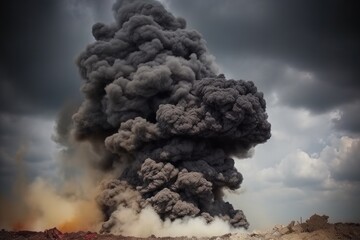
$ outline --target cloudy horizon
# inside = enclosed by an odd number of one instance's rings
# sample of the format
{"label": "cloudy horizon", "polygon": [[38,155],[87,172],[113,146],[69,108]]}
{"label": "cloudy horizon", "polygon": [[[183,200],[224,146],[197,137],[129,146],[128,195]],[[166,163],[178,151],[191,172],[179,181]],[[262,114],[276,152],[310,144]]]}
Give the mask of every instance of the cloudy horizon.
{"label": "cloudy horizon", "polygon": [[[330,221],[347,221],[360,222],[360,209],[357,204],[360,199],[360,89],[358,61],[360,54],[360,29],[356,20],[358,4],[354,2],[332,1],[244,1],[227,0],[223,1],[183,0],[161,0],[167,9],[175,15],[186,19],[188,29],[194,29],[203,35],[210,53],[215,56],[220,72],[225,74],[227,78],[251,80],[265,96],[269,121],[272,125],[272,138],[265,143],[255,147],[252,157],[236,161],[237,169],[244,175],[244,181],[238,193],[228,193],[227,198],[236,207],[243,210],[249,221],[251,228],[262,228],[308,217],[314,213],[330,215]],[[57,168],[56,155],[59,150],[53,139],[58,113],[69,104],[78,104],[82,98],[80,91],[81,81],[75,62],[77,55],[90,43],[94,41],[91,35],[91,26],[99,21],[108,23],[112,21],[111,1],[78,0],[79,1],[30,1],[1,2],[1,41],[0,84],[1,88],[0,123],[0,198],[11,198],[11,191],[18,166],[16,160],[20,155],[27,170],[28,179],[33,180],[39,176],[56,180]]]}

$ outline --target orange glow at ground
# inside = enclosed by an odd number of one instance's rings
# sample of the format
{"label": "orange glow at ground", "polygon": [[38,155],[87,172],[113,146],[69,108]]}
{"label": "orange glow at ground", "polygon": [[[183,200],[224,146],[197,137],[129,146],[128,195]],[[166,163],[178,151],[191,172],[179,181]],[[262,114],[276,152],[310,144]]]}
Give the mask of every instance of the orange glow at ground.
{"label": "orange glow at ground", "polygon": [[61,224],[57,227],[61,232],[73,232],[82,230],[86,230],[87,227],[83,225],[80,219],[74,218]]}
{"label": "orange glow at ground", "polygon": [[25,223],[21,222],[17,222],[13,224],[11,228],[11,229],[15,231],[25,230],[27,229],[26,225],[27,226]]}
{"label": "orange glow at ground", "polygon": [[31,219],[27,218],[29,219],[20,220],[22,221],[17,221],[11,225],[11,230],[18,231],[25,230],[29,230],[31,225],[30,222],[31,224]]}

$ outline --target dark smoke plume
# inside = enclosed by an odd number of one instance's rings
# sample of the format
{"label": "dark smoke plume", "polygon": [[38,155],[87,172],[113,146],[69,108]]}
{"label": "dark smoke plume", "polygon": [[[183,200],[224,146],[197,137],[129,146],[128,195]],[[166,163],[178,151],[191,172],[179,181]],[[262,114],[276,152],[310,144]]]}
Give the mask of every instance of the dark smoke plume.
{"label": "dark smoke plume", "polygon": [[108,25],[98,23],[93,26],[92,32],[96,41],[88,46],[78,59],[78,64],[84,83],[82,90],[86,98],[74,117],[76,136],[80,139],[90,141],[95,149],[103,155],[104,169],[110,169],[116,165],[122,167],[121,174],[117,178],[103,183],[98,201],[106,218],[102,231],[110,231],[114,226],[112,214],[122,207],[129,207],[138,212],[150,205],[162,219],[176,219],[186,217],[202,217],[210,222],[219,217],[229,222],[232,226],[247,228],[249,224],[241,210],[235,210],[232,205],[222,199],[222,190],[226,188],[234,190],[239,188],[243,178],[234,166],[233,155],[245,155],[249,149],[270,138],[270,128],[265,111],[266,105],[262,92],[258,92],[253,82],[238,80],[227,80],[224,75],[216,75],[217,69],[212,57],[206,49],[205,42],[197,31],[185,30],[186,24],[184,19],[175,17],[164,9],[160,3],[152,0],[118,0],[113,7],[115,22]]}

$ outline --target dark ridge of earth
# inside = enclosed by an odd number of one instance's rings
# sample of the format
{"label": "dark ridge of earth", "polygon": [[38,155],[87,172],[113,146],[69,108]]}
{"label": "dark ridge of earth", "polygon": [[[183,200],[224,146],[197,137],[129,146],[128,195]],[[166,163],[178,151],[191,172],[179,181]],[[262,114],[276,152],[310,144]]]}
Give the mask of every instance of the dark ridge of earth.
{"label": "dark ridge of earth", "polygon": [[328,223],[328,216],[320,216],[315,214],[303,223],[293,221],[286,226],[282,225],[276,225],[273,229],[265,231],[257,231],[245,233],[241,233],[227,234],[222,236],[206,237],[156,237],[152,236],[147,238],[143,238],[119,236],[108,234],[100,234],[92,232],[83,232],[83,231],[68,233],[63,233],[55,228],[47,230],[43,232],[25,231],[12,231],[0,230],[0,240],[73,240],[141,240],[145,239],[150,240],[163,240],[167,239],[176,240],[180,240],[199,239],[203,240],[207,239],[214,240],[267,240],[311,240],[320,240],[327,239],[331,240],[338,239],[343,239],[360,240],[360,223]]}

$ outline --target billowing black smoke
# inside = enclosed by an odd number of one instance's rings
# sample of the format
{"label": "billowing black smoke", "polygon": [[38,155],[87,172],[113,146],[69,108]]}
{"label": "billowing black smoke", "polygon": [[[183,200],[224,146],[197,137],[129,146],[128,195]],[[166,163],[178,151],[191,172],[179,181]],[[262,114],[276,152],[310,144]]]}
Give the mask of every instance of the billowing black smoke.
{"label": "billowing black smoke", "polygon": [[222,75],[217,75],[213,57],[208,53],[204,41],[199,33],[195,31],[185,30],[186,23],[184,19],[175,17],[158,2],[150,0],[118,0],[113,7],[115,23],[108,25],[98,23],[94,25],[92,31],[96,41],[87,47],[77,60],[81,75],[85,82],[82,88],[85,98],[79,110],[74,116],[77,137],[91,142],[104,159],[101,165],[105,170],[119,165],[123,169],[117,178],[104,183],[98,201],[102,208],[107,222],[103,226],[103,230],[108,231],[113,227],[111,216],[120,206],[129,207],[137,211],[150,205],[162,219],[168,218],[172,220],[179,218],[200,216],[210,222],[217,216],[227,221],[234,227],[248,227],[248,223],[241,210],[234,210],[231,204],[222,200],[222,188],[237,189],[243,180],[242,176],[236,169],[231,155],[245,155],[250,148],[270,138],[270,128],[265,111],[266,105],[263,95],[251,82],[240,80],[228,80]]}

